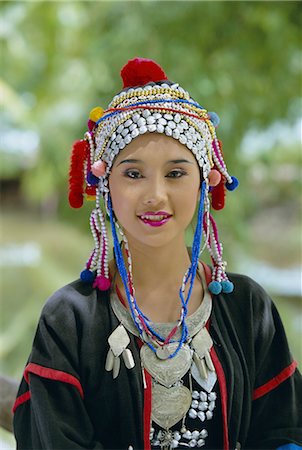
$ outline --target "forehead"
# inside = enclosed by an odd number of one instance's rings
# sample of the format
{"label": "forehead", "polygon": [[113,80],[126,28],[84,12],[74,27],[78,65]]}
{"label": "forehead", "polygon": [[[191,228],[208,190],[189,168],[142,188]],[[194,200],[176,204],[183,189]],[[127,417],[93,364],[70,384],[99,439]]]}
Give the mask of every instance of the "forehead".
{"label": "forehead", "polygon": [[189,161],[197,163],[196,159],[192,153],[187,147],[171,137],[156,133],[146,133],[148,134],[141,135],[136,138],[119,153],[114,162],[114,166],[124,159],[137,159],[148,162],[153,161],[163,162],[168,160],[185,159]]}

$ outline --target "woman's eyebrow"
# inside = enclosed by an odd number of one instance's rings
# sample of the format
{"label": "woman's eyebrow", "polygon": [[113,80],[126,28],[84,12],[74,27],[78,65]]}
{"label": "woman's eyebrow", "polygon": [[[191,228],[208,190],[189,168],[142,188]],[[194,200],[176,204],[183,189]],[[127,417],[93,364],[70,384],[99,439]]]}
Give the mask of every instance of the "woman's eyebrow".
{"label": "woman's eyebrow", "polygon": [[[192,164],[194,163],[190,161],[185,159],[177,159],[173,160],[170,160],[165,163],[166,164],[176,164],[185,163]],[[121,161],[120,161],[117,166],[117,167],[122,164],[131,163],[131,164],[136,163],[143,163],[143,161],[138,159],[126,159]]]}

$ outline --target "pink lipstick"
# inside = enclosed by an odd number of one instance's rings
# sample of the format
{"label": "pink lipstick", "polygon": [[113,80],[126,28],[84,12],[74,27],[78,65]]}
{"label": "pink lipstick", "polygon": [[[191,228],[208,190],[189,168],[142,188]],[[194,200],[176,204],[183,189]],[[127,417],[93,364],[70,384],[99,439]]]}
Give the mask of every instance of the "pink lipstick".
{"label": "pink lipstick", "polygon": [[154,212],[149,211],[143,214],[138,217],[146,224],[153,227],[159,227],[163,225],[168,222],[172,215],[164,211]]}

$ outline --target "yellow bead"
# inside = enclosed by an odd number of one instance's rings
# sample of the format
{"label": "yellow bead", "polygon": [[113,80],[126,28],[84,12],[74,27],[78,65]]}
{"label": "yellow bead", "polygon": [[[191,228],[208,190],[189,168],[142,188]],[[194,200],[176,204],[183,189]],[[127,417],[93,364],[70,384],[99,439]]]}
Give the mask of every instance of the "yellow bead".
{"label": "yellow bead", "polygon": [[92,195],[86,195],[86,200],[89,201],[95,201],[96,200],[96,196]]}
{"label": "yellow bead", "polygon": [[96,108],[92,109],[89,115],[89,119],[93,121],[93,122],[97,122],[103,115],[104,113],[104,109],[100,107],[94,107]]}

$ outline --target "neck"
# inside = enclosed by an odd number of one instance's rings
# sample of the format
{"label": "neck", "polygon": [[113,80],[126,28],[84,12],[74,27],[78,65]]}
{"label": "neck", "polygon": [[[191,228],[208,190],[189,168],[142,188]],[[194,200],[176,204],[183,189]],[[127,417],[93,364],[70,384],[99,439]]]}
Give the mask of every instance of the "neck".
{"label": "neck", "polygon": [[134,285],[138,287],[142,287],[146,289],[161,285],[177,284],[179,286],[186,271],[190,264],[190,258],[185,243],[184,235],[164,246],[158,247],[151,247],[144,245],[140,245],[136,242],[132,242],[131,236],[128,240],[132,259],[133,269],[132,268]]}

